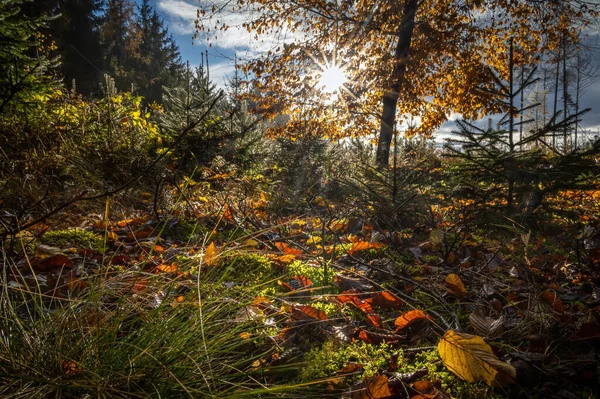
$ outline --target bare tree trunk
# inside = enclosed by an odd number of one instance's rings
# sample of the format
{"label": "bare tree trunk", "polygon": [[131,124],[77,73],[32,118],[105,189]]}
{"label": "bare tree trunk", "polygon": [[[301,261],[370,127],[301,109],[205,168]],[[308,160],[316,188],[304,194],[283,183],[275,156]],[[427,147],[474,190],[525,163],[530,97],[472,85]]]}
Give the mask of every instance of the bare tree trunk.
{"label": "bare tree trunk", "polygon": [[[567,59],[566,55],[567,51],[566,45],[567,46],[566,38],[563,33],[563,40],[562,38],[563,46],[563,55],[562,59],[563,63],[563,111],[564,109],[563,119],[566,120],[568,116],[568,88],[567,65]],[[563,153],[567,155],[568,149],[568,124],[565,123],[563,133]]]}
{"label": "bare tree trunk", "polygon": [[419,0],[406,0],[403,12],[403,18],[398,32],[399,38],[394,55],[396,64],[392,73],[391,85],[388,90],[384,93],[382,101],[383,107],[378,145],[376,157],[376,163],[381,168],[387,168],[389,164],[389,157],[391,142],[393,138],[396,115],[397,103],[402,85],[402,80],[405,75],[411,42],[415,26],[415,17],[419,4]]}
{"label": "bare tree trunk", "polygon": [[[577,58],[577,74],[576,85],[575,108],[575,114],[577,115],[579,112],[580,90],[581,86],[581,75],[580,71],[581,65],[581,57],[578,51]],[[577,118],[575,122],[574,141],[574,149],[576,152],[578,145],[578,130],[579,118]]]}
{"label": "bare tree trunk", "polygon": [[[557,112],[558,92],[559,79],[560,69],[560,51],[561,47],[559,46],[558,46],[559,53],[556,59],[556,68],[555,83],[554,104],[553,113],[553,117],[555,117]],[[552,131],[552,147],[555,152],[556,150],[556,133]]]}

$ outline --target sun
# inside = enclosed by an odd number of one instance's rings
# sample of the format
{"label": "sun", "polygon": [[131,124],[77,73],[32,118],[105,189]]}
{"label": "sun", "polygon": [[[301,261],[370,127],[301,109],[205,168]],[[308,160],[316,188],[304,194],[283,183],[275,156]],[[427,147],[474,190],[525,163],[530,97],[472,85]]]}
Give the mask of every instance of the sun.
{"label": "sun", "polygon": [[318,86],[322,91],[328,94],[332,94],[339,91],[347,81],[347,78],[344,71],[342,67],[334,65],[332,65],[325,68],[322,73],[319,79]]}

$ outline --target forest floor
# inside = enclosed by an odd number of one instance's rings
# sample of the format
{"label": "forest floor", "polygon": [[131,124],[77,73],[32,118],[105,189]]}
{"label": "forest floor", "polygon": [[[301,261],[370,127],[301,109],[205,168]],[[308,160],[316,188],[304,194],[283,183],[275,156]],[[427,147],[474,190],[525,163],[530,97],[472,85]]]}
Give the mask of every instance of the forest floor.
{"label": "forest floor", "polygon": [[303,212],[273,211],[272,192],[246,189],[251,182],[216,174],[210,193],[191,184],[174,191],[172,211],[158,215],[151,211],[154,198],[148,193],[137,194],[137,210],[111,199],[102,204],[104,212],[78,205],[5,241],[0,324],[1,397],[244,397],[455,398],[591,398],[600,396],[600,280],[599,276],[600,246],[600,191],[565,191],[548,198],[526,221],[499,216],[493,205],[450,196],[436,196],[421,214],[410,214],[395,224],[389,223],[400,210],[379,217],[373,207],[338,199],[309,198]]}

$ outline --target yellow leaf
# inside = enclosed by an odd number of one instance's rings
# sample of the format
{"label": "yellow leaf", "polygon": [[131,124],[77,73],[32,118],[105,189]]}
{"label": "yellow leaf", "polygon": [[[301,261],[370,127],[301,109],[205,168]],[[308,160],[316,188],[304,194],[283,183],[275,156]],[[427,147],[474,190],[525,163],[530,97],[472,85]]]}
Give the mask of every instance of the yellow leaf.
{"label": "yellow leaf", "polygon": [[443,363],[451,371],[458,376],[466,381],[471,382],[484,381],[490,386],[498,386],[515,381],[516,375],[516,371],[514,367],[508,363],[504,362],[497,358],[490,347],[481,337],[473,335],[460,333],[450,330],[442,337],[438,345],[438,350]]}
{"label": "yellow leaf", "polygon": [[244,340],[246,340],[250,338],[251,336],[251,334],[247,332],[243,332],[241,333],[240,334],[240,338]]}
{"label": "yellow leaf", "polygon": [[204,261],[207,266],[212,266],[216,264],[218,255],[218,250],[215,245],[213,241],[207,248],[206,248],[204,256]]}
{"label": "yellow leaf", "polygon": [[318,236],[312,236],[307,240],[306,244],[309,245],[314,245],[321,242],[322,240],[322,238]]}
{"label": "yellow leaf", "polygon": [[465,287],[462,281],[458,275],[453,273],[450,273],[445,279],[446,285],[447,283],[450,289],[457,297],[461,298],[465,296],[467,292]]}

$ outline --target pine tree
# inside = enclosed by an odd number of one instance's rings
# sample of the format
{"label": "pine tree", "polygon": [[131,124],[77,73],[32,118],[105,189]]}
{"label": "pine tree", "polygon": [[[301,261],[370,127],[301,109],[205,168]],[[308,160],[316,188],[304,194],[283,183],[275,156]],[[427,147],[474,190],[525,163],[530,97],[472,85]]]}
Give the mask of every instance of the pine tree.
{"label": "pine tree", "polygon": [[[530,70],[521,78],[516,80],[515,52],[511,41],[509,45],[508,75],[504,80],[499,73],[490,70],[490,75],[497,84],[497,90],[484,90],[489,94],[496,97],[499,106],[507,110],[496,127],[490,123],[486,129],[480,128],[474,123],[463,120],[457,121],[458,130],[453,133],[458,137],[449,139],[445,147],[451,155],[463,161],[460,169],[471,187],[471,193],[479,200],[485,202],[491,199],[504,197],[509,211],[517,210],[529,215],[541,203],[545,193],[555,191],[573,184],[580,173],[588,168],[590,152],[581,153],[575,152],[559,153],[550,143],[554,137],[573,127],[589,109],[563,116],[561,111],[556,111],[547,122],[539,127],[533,128],[521,135],[516,134],[526,125],[530,126],[535,119],[524,119],[520,116],[537,108],[541,104],[518,104],[520,95],[538,82],[535,78],[536,68],[523,66],[523,71]],[[513,204],[518,194],[524,195],[516,208]],[[487,183],[483,186],[477,183],[483,181]]]}
{"label": "pine tree", "polygon": [[27,3],[23,10],[26,15],[33,16],[50,15],[54,17],[49,21],[47,28],[41,31],[56,45],[53,54],[60,56],[61,62],[60,70],[66,87],[72,91],[75,87],[77,92],[87,95],[98,93],[99,83],[102,78],[103,57],[100,36],[101,15],[104,0],[34,0]]}
{"label": "pine tree", "polygon": [[148,102],[162,102],[162,86],[176,86],[181,79],[183,72],[183,66],[180,59],[179,49],[165,27],[159,16],[151,6],[148,0],[143,0],[138,10],[134,31],[132,35],[135,39],[134,60],[135,69],[134,78],[136,89]]}
{"label": "pine tree", "polygon": [[101,34],[104,51],[104,71],[114,78],[118,89],[124,91],[130,91],[133,80],[133,69],[131,65],[131,56],[135,42],[132,31],[133,3],[129,0],[106,0],[105,9],[102,19]]}
{"label": "pine tree", "polygon": [[11,107],[25,107],[32,102],[32,96],[36,94],[44,94],[50,89],[56,86],[56,82],[48,73],[59,64],[56,59],[49,59],[47,47],[40,33],[40,29],[46,26],[51,19],[43,15],[34,17],[28,16],[22,13],[23,0],[5,0],[0,2],[0,62],[0,112],[0,116]]}

